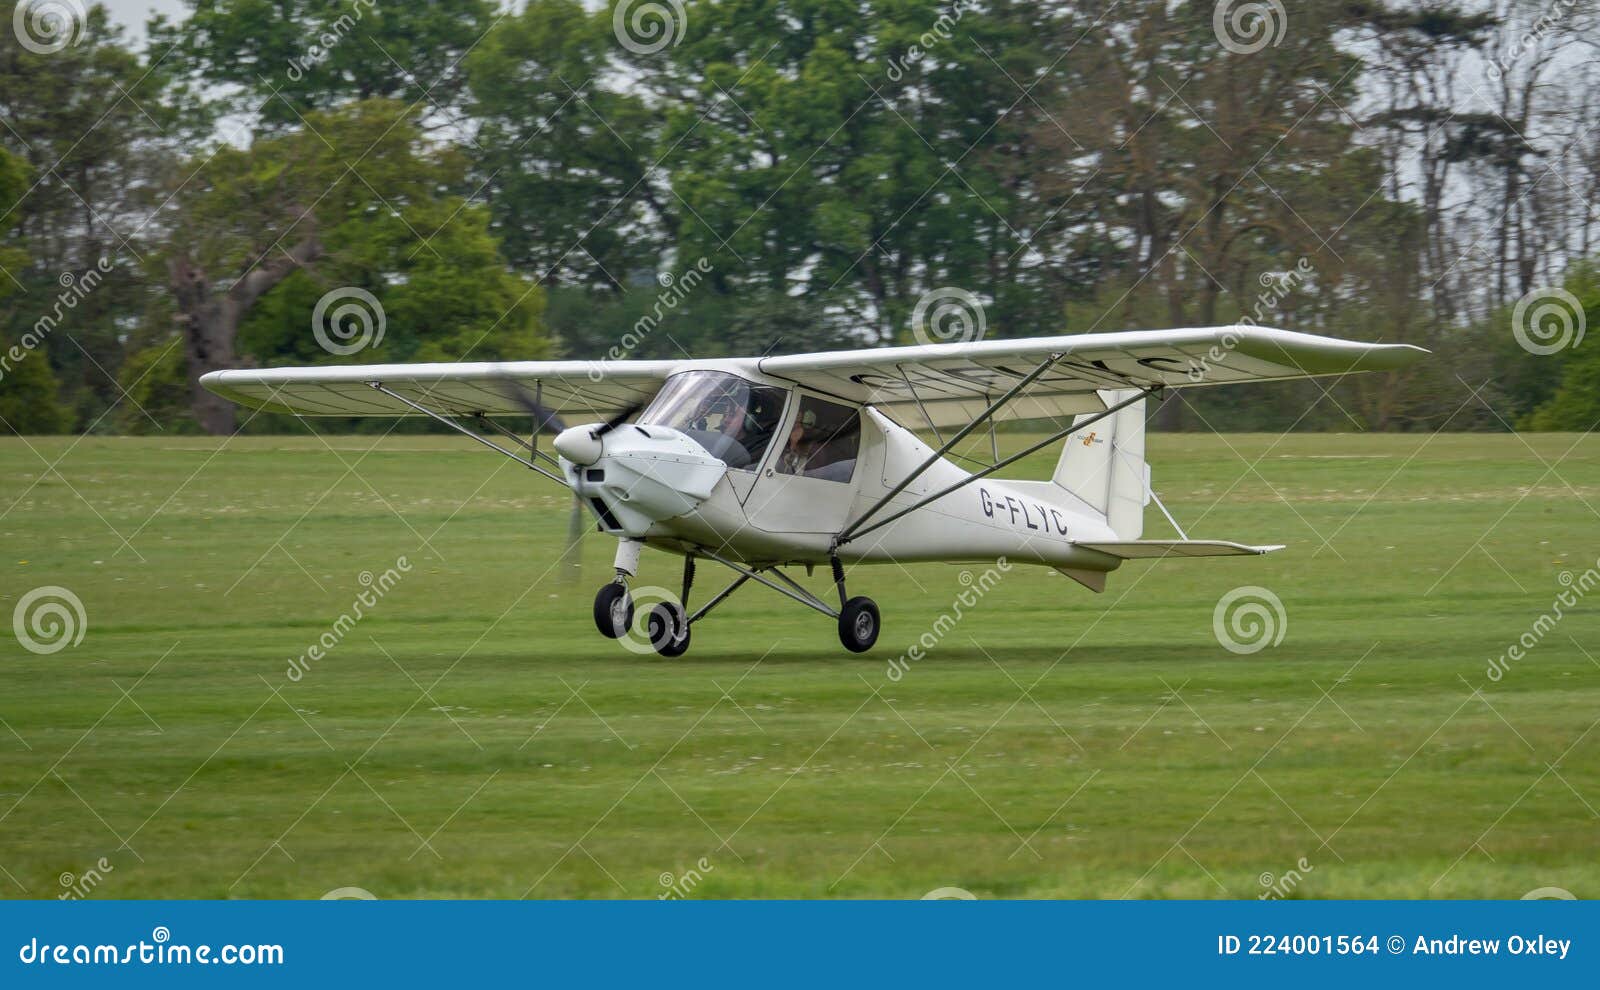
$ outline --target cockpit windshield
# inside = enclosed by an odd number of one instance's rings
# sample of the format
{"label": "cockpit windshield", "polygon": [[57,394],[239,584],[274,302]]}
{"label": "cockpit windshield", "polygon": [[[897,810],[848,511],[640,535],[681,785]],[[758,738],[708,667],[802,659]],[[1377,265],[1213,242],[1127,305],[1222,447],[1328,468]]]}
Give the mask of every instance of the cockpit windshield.
{"label": "cockpit windshield", "polygon": [[754,470],[773,439],[782,415],[787,389],[754,384],[732,374],[712,371],[691,371],[672,376],[638,420],[640,424],[666,426],[684,433],[731,468]]}

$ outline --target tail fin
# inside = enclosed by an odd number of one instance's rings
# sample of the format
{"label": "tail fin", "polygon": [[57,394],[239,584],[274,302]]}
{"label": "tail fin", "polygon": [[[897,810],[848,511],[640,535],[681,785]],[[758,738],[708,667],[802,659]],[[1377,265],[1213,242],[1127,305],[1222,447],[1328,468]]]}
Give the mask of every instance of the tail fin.
{"label": "tail fin", "polygon": [[[1148,501],[1149,470],[1145,460],[1145,402],[1139,400],[1108,417],[1069,435],[1053,476],[1052,481],[1107,518],[1108,524],[1120,541],[1137,540],[1142,535],[1144,508]],[[1130,390],[1105,390],[1098,393],[1108,407],[1139,394]],[[1090,417],[1079,416],[1080,422]]]}

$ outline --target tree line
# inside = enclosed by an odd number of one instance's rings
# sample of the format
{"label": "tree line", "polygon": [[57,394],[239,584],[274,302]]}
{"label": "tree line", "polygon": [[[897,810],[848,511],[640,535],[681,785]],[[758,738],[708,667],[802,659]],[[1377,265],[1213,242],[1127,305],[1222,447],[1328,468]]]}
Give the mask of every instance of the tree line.
{"label": "tree line", "polygon": [[190,0],[183,18],[153,17],[136,47],[103,9],[29,0],[0,35],[0,426],[16,433],[286,430],[292,419],[240,413],[195,386],[199,374],[222,367],[386,361],[713,356],[929,341],[1247,322],[1432,348],[1434,359],[1390,375],[1182,394],[1156,413],[1166,429],[1591,429],[1600,419],[1600,344],[1582,342],[1600,299],[1593,263],[1600,184],[1597,15],[1567,0],[1308,0],[1304,2],[685,0],[533,0],[504,8],[486,0]]}

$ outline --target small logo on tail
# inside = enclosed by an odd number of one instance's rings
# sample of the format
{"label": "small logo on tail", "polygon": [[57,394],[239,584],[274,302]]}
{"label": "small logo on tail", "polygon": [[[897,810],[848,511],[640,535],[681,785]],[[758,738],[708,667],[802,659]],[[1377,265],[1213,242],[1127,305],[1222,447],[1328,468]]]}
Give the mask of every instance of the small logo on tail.
{"label": "small logo on tail", "polygon": [[1080,439],[1083,446],[1088,447],[1105,441],[1097,436],[1097,431],[1091,431],[1085,435],[1081,435],[1073,439]]}

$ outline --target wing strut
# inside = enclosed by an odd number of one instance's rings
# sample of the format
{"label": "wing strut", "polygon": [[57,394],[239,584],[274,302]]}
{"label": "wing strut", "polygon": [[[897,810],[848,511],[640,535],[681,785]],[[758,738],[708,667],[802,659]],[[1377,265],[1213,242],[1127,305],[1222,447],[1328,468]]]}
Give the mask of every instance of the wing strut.
{"label": "wing strut", "polygon": [[[1141,390],[1135,395],[1104,410],[1081,422],[1076,422],[1021,451],[969,475],[961,480],[919,500],[864,528],[863,524],[911,481],[944,454],[944,449],[933,454],[903,481],[842,531],[832,542],[835,548],[882,527],[955,491],[981,479],[1043,448],[1058,442],[1072,432],[1099,421],[1134,403],[1161,391],[1165,386],[1157,385]],[[963,428],[963,433],[970,432],[1011,396],[1009,392],[972,424]],[[1041,369],[1037,369],[1031,377],[1035,377]]]}
{"label": "wing strut", "polygon": [[943,437],[917,392],[903,366],[897,364],[896,368],[905,384],[929,428],[933,433],[937,442],[943,443]]}
{"label": "wing strut", "polygon": [[499,445],[462,425],[445,415],[423,406],[375,381],[368,381],[367,385],[382,393],[525,466],[539,474],[568,488],[566,480],[532,461]]}
{"label": "wing strut", "polygon": [[952,450],[957,443],[969,435],[1024,389],[1038,379],[1060,359],[1061,354],[1051,354],[990,405],[970,423],[966,424],[880,499],[837,535],[833,541],[834,548],[849,542],[864,523],[879,511],[894,497],[903,491],[918,477]]}

